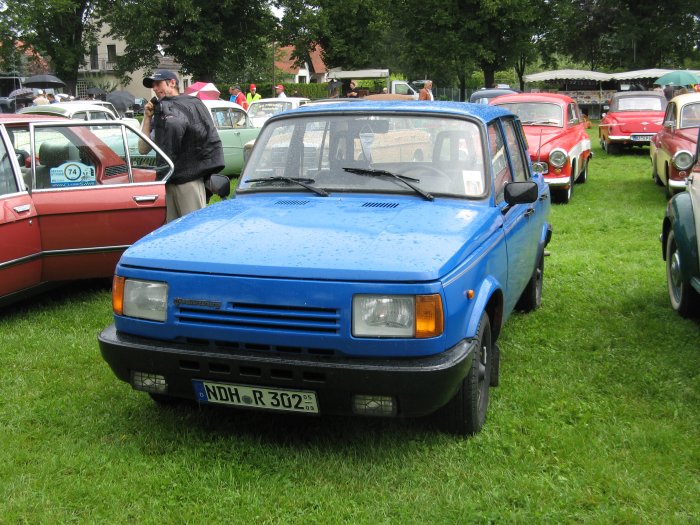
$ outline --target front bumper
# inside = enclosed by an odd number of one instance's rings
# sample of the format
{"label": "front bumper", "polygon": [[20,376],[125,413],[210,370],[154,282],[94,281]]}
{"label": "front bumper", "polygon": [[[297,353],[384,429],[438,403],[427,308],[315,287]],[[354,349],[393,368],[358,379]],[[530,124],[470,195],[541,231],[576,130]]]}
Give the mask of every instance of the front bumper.
{"label": "front bumper", "polygon": [[184,344],[147,339],[118,332],[112,323],[98,337],[101,354],[119,379],[131,383],[132,371],[160,374],[166,378],[168,396],[196,400],[192,381],[196,379],[273,388],[311,390],[317,392],[320,414],[352,414],[352,396],[358,394],[392,396],[396,401],[396,416],[414,417],[430,414],[447,403],[455,394],[471,365],[471,356],[476,347],[475,340],[464,340],[439,355],[421,358],[362,359],[300,355],[283,355],[211,346],[201,349]]}

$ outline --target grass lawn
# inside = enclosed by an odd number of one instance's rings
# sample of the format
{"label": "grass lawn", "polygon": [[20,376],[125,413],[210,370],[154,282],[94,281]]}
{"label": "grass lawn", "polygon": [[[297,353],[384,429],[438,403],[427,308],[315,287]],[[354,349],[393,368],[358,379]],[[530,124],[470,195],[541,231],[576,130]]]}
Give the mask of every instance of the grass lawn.
{"label": "grass lawn", "polygon": [[493,390],[488,419],[482,432],[469,440],[440,433],[422,422],[330,417],[310,418],[186,406],[159,408],[148,397],[116,379],[101,358],[95,336],[112,320],[108,286],[91,283],[57,291],[0,311],[0,524],[29,523],[232,523],[251,524],[508,523],[677,524],[700,523],[700,323],[679,318],[669,306],[659,236],[666,200],[662,189],[652,183],[647,149],[610,157],[600,150],[592,128],[594,152],[588,183],[576,187],[571,204],[552,206],[554,234],[546,262],[543,307],[532,314],[513,314],[501,335],[501,386]]}

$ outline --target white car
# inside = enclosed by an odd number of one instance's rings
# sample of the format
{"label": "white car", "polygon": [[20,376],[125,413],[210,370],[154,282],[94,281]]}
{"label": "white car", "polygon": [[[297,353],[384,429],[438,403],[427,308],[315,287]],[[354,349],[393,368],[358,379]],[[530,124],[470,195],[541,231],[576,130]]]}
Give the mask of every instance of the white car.
{"label": "white car", "polygon": [[27,107],[20,110],[16,113],[31,114],[52,115],[65,117],[74,120],[117,120],[128,124],[136,129],[140,129],[140,123],[136,118],[120,117],[112,104],[107,102],[97,101],[97,104],[92,101],[71,101],[69,102],[61,102]]}
{"label": "white car", "polygon": [[289,97],[285,98],[268,98],[260,99],[251,103],[248,109],[248,114],[254,127],[262,127],[266,120],[275,114],[288,110],[295,109],[309,101],[309,98],[297,97]]}

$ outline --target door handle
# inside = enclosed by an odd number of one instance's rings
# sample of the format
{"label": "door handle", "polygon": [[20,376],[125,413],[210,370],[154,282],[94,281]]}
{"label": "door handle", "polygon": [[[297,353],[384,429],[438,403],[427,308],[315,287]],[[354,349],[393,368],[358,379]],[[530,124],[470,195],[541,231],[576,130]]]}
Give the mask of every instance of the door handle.
{"label": "door handle", "polygon": [[17,213],[22,213],[27,212],[31,210],[31,206],[28,204],[23,205],[16,206],[12,209]]}
{"label": "door handle", "polygon": [[546,193],[542,193],[544,194],[540,195],[539,200],[541,200],[542,201],[547,199],[548,198],[548,194]]}
{"label": "door handle", "polygon": [[531,207],[527,209],[524,214],[527,218],[535,213],[535,211],[534,207]]}
{"label": "door handle", "polygon": [[158,199],[158,195],[157,194],[155,195],[148,195],[134,196],[133,199],[136,203],[147,203],[154,202]]}

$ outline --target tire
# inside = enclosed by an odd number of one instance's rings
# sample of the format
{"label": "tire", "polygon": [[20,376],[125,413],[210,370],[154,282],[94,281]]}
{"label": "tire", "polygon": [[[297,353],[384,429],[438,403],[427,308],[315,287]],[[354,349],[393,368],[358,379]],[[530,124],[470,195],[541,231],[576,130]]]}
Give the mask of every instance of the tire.
{"label": "tire", "polygon": [[576,183],[581,184],[583,184],[587,182],[588,178],[589,162],[589,158],[584,161],[584,168],[582,172],[581,172],[576,180]]}
{"label": "tire", "polygon": [[456,394],[439,412],[439,424],[447,432],[459,435],[472,435],[478,433],[485,423],[489,400],[489,388],[492,381],[492,345],[490,320],[485,311],[481,318],[477,335],[478,344],[471,357],[471,365]]}
{"label": "tire", "polygon": [[675,239],[675,235],[672,229],[669,232],[665,248],[666,262],[666,270],[669,298],[673,309],[683,317],[692,317],[697,313],[700,307],[700,298],[697,293],[691,286],[689,282],[684,281],[681,272],[682,264],[681,257]]}
{"label": "tire", "polygon": [[541,255],[531,277],[516,304],[516,309],[526,312],[532,311],[540,307],[541,303],[542,295],[544,263],[544,256]]}
{"label": "tire", "polygon": [[555,190],[554,194],[556,198],[556,202],[562,204],[568,204],[572,198],[574,189],[575,178],[572,172],[569,183],[569,188],[565,190]]}

